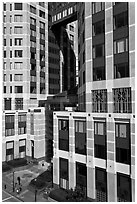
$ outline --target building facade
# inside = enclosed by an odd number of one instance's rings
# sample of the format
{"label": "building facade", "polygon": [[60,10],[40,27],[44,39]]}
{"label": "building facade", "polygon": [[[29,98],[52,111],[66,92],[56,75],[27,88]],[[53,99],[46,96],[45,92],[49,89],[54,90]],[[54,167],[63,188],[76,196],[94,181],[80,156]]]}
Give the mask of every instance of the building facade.
{"label": "building facade", "polygon": [[77,5],[78,27],[78,35],[79,85],[78,89],[79,105],[79,112],[54,112],[54,142],[53,171],[53,181],[55,187],[59,186],[66,189],[75,188],[76,184],[82,187],[87,197],[96,201],[106,201],[110,202],[125,201],[135,201],[135,2],[88,2],[86,3],[80,3]]}

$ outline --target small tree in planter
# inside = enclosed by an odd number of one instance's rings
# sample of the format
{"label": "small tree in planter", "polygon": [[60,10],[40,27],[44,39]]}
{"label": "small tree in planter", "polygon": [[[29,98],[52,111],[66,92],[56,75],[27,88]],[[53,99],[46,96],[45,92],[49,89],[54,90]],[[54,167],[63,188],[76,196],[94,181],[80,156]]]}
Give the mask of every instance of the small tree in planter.
{"label": "small tree in planter", "polygon": [[69,190],[68,193],[67,197],[65,198],[69,201],[73,201],[80,202],[84,200],[85,196],[85,192],[84,192],[82,187],[78,186],[76,186],[74,190],[72,189]]}

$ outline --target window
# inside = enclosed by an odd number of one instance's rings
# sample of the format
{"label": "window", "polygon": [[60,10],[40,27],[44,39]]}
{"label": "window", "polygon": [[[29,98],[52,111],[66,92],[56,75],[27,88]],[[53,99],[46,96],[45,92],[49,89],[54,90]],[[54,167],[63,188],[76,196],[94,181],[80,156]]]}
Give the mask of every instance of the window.
{"label": "window", "polygon": [[124,38],[126,39],[122,39],[115,41],[114,42],[114,54],[116,54],[126,52],[128,51],[128,38]]}
{"label": "window", "polygon": [[6,11],[6,5],[7,4],[3,3],[3,10]]}
{"label": "window", "polygon": [[93,90],[92,93],[92,112],[107,112],[107,90],[105,89],[101,89],[103,90]]}
{"label": "window", "polygon": [[3,81],[5,82],[7,80],[6,75],[5,73],[3,76]]}
{"label": "window", "polygon": [[67,16],[67,10],[64,10],[63,13],[63,17]]}
{"label": "window", "polygon": [[12,93],[12,86],[10,86],[10,93]]}
{"label": "window", "polygon": [[14,3],[14,10],[22,10],[22,3]]}
{"label": "window", "polygon": [[24,158],[26,155],[26,139],[21,139],[23,140],[19,140],[19,158]]}
{"label": "window", "polygon": [[3,22],[6,23],[6,15],[4,15],[3,18]]}
{"label": "window", "polygon": [[6,62],[4,62],[3,65],[3,69],[6,70]]}
{"label": "window", "polygon": [[83,71],[83,84],[85,84],[85,71]]}
{"label": "window", "polygon": [[10,71],[12,68],[12,62],[10,62]]}
{"label": "window", "polygon": [[15,93],[23,93],[23,86],[15,86]]}
{"label": "window", "polygon": [[36,14],[36,8],[30,5],[30,12]]}
{"label": "window", "polygon": [[14,15],[14,22],[23,22],[23,16],[21,15]]}
{"label": "window", "polygon": [[36,26],[36,19],[32,18],[31,16],[30,18],[30,24],[31,24],[35,26]]}
{"label": "window", "polygon": [[58,20],[61,19],[61,13],[59,13],[58,12],[57,17]]}
{"label": "window", "polygon": [[92,29],[93,33],[93,36],[96,36],[97,35],[105,32],[105,24],[104,19],[103,21],[99,21],[99,22],[93,24],[93,31]]}
{"label": "window", "polygon": [[9,141],[11,142],[6,142],[6,162],[7,162],[14,159],[14,141]]}
{"label": "window", "polygon": [[95,167],[95,181],[96,185],[95,183],[96,187],[96,201],[99,202],[107,202],[107,175],[106,170],[101,168]]}
{"label": "window", "polygon": [[30,134],[33,135],[34,135],[34,114],[31,113],[30,116]]}
{"label": "window", "polygon": [[60,176],[59,174],[60,179],[60,183],[59,181],[60,184],[60,187],[67,189],[69,186],[68,184],[69,176],[68,161],[67,159],[59,158],[59,167],[60,171],[59,172]]}
{"label": "window", "polygon": [[117,173],[117,202],[132,202],[131,195],[131,180],[130,176],[125,174]]}
{"label": "window", "polygon": [[10,23],[12,23],[12,16],[10,14]]}
{"label": "window", "polygon": [[40,38],[44,40],[45,40],[45,34],[40,33]]}
{"label": "window", "polygon": [[41,22],[40,23],[40,28],[45,29],[45,23]]}
{"label": "window", "polygon": [[12,27],[10,27],[10,34],[12,34]]}
{"label": "window", "polygon": [[10,39],[10,46],[12,46],[12,39]]}
{"label": "window", "polygon": [[87,169],[86,164],[81,163],[77,162],[76,163],[76,186],[79,186],[84,189],[82,190],[86,192],[85,193],[86,195],[87,180]]}
{"label": "window", "polygon": [[15,116],[13,115],[5,115],[5,136],[13,136],[15,133],[14,125],[15,121]]}
{"label": "window", "polygon": [[45,2],[39,2],[39,5],[45,8]]}
{"label": "window", "polygon": [[127,26],[128,24],[128,12],[127,11],[122,13],[121,13],[115,16],[114,17],[114,30],[120,28],[124,26]]}
{"label": "window", "polygon": [[95,157],[103,159],[106,159],[107,154],[106,137],[106,123],[101,121],[95,121],[94,124],[94,141],[95,149],[94,147],[95,153]]}
{"label": "window", "polygon": [[129,64],[127,63],[120,63],[122,64],[118,64],[114,65],[114,78],[122,78],[129,77]]}
{"label": "window", "polygon": [[68,15],[72,14],[73,12],[73,7],[70,7],[68,10]]}
{"label": "window", "polygon": [[105,80],[105,67],[95,67],[97,68],[93,68],[93,81]]}
{"label": "window", "polygon": [[21,62],[15,62],[14,65],[14,69],[23,69],[23,63]]}
{"label": "window", "polygon": [[120,123],[116,122],[115,124],[115,128],[116,144],[116,161],[121,163],[130,164],[131,160],[130,155],[130,134],[129,127],[130,129],[129,123],[122,123],[122,122]]}
{"label": "window", "polygon": [[117,113],[131,113],[132,111],[131,95],[131,88],[116,88],[118,89],[113,89],[113,94],[114,108],[114,112]]}
{"label": "window", "polygon": [[23,39],[21,38],[15,38],[15,44],[14,42],[15,46],[22,46],[23,44]]}
{"label": "window", "polygon": [[23,51],[21,50],[15,50],[15,57],[23,57]]}
{"label": "window", "polygon": [[96,2],[92,3],[92,14],[98,13],[99,12],[105,9],[105,3],[103,2],[97,2],[95,3]]}
{"label": "window", "polygon": [[41,44],[40,45],[40,50],[45,50],[45,45]]}
{"label": "window", "polygon": [[12,11],[12,4],[10,4],[10,11]]}
{"label": "window", "polygon": [[14,77],[14,81],[23,81],[23,74],[15,74]]}
{"label": "window", "polygon": [[15,98],[15,110],[23,110],[23,98]]}
{"label": "window", "polygon": [[75,32],[74,31],[74,26],[73,25],[69,25],[70,32],[71,31]]}
{"label": "window", "polygon": [[12,82],[12,74],[10,74],[10,82]]}
{"label": "window", "polygon": [[3,41],[4,46],[6,46],[6,39],[4,39],[4,43]]}
{"label": "window", "polygon": [[4,49],[4,58],[6,58],[6,51]]}
{"label": "window", "polygon": [[23,27],[14,27],[14,34],[23,34]]}
{"label": "window", "polygon": [[59,120],[59,148],[60,150],[69,151],[69,121],[67,120]]}
{"label": "window", "polygon": [[11,98],[4,98],[4,110],[11,110]]}
{"label": "window", "polygon": [[26,134],[26,114],[21,114],[23,115],[18,115],[18,132],[19,136],[21,134]]}
{"label": "window", "polygon": [[39,11],[39,16],[45,19],[45,12],[44,12],[40,10]]}
{"label": "window", "polygon": [[6,93],[6,86],[4,86],[3,91],[3,93]]}
{"label": "window", "polygon": [[105,55],[105,51],[104,44],[99,45],[93,46],[93,59],[100,57],[106,56]]}
{"label": "window", "polygon": [[75,121],[75,152],[79,154],[83,154],[86,155],[86,121]]}
{"label": "window", "polygon": [[10,58],[12,58],[12,51],[10,51]]}
{"label": "window", "polygon": [[30,35],[34,37],[36,37],[36,31],[32,30],[30,30]]}
{"label": "window", "polygon": [[36,42],[32,41],[30,41],[30,46],[34,48],[36,48]]}
{"label": "window", "polygon": [[3,30],[3,34],[6,34],[6,27],[4,27]]}

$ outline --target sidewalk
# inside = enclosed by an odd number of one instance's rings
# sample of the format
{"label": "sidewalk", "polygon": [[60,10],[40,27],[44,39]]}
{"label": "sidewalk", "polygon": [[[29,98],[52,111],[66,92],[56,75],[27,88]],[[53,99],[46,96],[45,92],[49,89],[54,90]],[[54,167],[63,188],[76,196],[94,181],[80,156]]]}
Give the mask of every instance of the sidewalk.
{"label": "sidewalk", "polygon": [[[20,169],[15,169],[15,175],[14,184],[16,181],[16,179],[18,175],[22,175],[21,180],[22,186],[22,190],[20,194],[19,195],[15,192],[13,192],[13,171],[11,172],[12,171],[2,173],[2,189],[3,189],[11,194],[16,197],[22,200],[22,202],[35,202],[35,193],[31,191],[27,188],[29,183],[31,179],[35,178],[37,175],[43,171],[45,171],[46,170],[39,167],[41,166],[37,165],[31,166],[33,165],[29,166],[26,166],[26,168],[23,167],[23,169],[19,168]],[[36,198],[36,202],[49,202],[48,200],[43,197],[43,193],[37,193]],[[5,190],[5,186],[6,184],[6,188]]]}

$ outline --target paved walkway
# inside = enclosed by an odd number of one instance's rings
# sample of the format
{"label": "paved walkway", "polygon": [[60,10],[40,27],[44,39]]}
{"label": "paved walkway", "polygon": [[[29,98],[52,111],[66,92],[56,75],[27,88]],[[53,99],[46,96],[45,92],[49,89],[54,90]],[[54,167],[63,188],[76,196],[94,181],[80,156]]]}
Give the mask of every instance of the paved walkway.
{"label": "paved walkway", "polygon": [[[19,175],[21,179],[22,189],[21,193],[19,195],[15,192],[13,192],[13,169],[12,172],[6,172],[2,173],[2,186],[3,192],[2,190],[3,199],[6,199],[7,199],[7,202],[13,202],[9,200],[14,200],[21,199],[23,203],[24,202],[35,202],[35,196],[34,192],[30,191],[27,187],[31,180],[36,177],[41,173],[45,171],[47,169],[48,165],[47,166],[37,165],[31,165],[26,167],[18,168],[14,169],[14,184],[17,180],[17,178]],[[42,193],[37,193],[36,198],[36,202],[48,202],[48,200],[44,198]],[[6,193],[10,195],[5,198]],[[3,202],[6,202],[6,200],[5,201],[3,200]],[[15,202],[19,202],[20,201],[15,201]]]}

